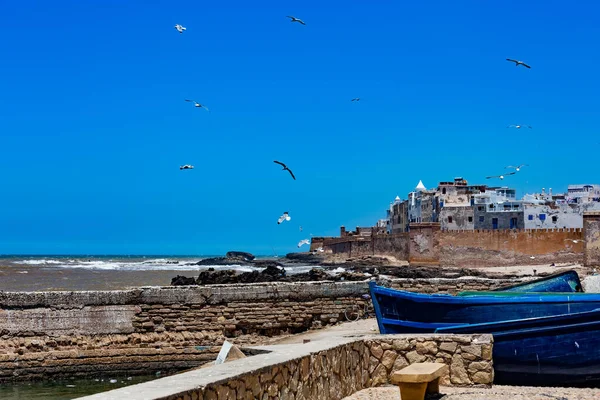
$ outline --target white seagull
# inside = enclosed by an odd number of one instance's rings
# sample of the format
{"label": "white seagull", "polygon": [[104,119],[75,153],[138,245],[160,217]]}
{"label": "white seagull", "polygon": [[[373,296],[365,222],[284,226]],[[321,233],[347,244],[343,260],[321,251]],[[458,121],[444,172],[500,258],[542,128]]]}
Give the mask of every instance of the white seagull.
{"label": "white seagull", "polygon": [[185,27],[179,24],[177,24],[174,26],[175,28],[180,34],[187,29]]}
{"label": "white seagull", "polygon": [[565,241],[570,241],[574,243],[575,244],[579,243],[580,242],[585,242],[585,240],[581,239],[565,239]]}
{"label": "white seagull", "polygon": [[286,17],[291,19],[291,22],[298,22],[303,25],[306,25],[305,22],[300,19],[297,18],[293,16],[288,16]]}
{"label": "white seagull", "polygon": [[517,172],[521,170],[520,169],[524,166],[529,166],[526,164],[520,164],[522,165],[514,166],[510,166],[504,167],[507,169],[511,168],[516,170]]}
{"label": "white seagull", "polygon": [[209,111],[209,109],[205,106],[195,101],[196,100],[185,99],[186,102],[193,102],[195,107],[198,108],[203,108],[207,111]]}
{"label": "white seagull", "polygon": [[310,240],[308,239],[305,239],[301,240],[298,244],[298,248],[299,248],[303,245],[308,244],[306,245],[310,244]]}
{"label": "white seagull", "polygon": [[299,227],[300,232],[304,231],[303,230],[302,226],[299,226]]}
{"label": "white seagull", "polygon": [[284,214],[280,216],[277,223],[280,224],[285,221],[290,221],[291,219],[288,212],[287,211],[283,213]]}
{"label": "white seagull", "polygon": [[315,250],[318,252],[324,252],[324,251],[323,247],[319,247]]}
{"label": "white seagull", "polygon": [[185,165],[178,167],[181,169],[179,170],[194,169],[194,166],[192,165]]}
{"label": "white seagull", "polygon": [[520,65],[524,66],[525,67],[530,69],[531,67],[525,63],[521,61],[507,58],[506,60],[510,62],[514,62],[517,67]]}
{"label": "white seagull", "polygon": [[501,175],[495,176],[489,176],[485,178],[487,179],[500,178],[498,179],[502,180],[507,176],[516,174],[516,172],[512,172]]}
{"label": "white seagull", "polygon": [[513,128],[520,129],[524,127],[526,127],[532,129],[532,127],[528,125],[520,125],[512,124],[506,127],[509,128]]}

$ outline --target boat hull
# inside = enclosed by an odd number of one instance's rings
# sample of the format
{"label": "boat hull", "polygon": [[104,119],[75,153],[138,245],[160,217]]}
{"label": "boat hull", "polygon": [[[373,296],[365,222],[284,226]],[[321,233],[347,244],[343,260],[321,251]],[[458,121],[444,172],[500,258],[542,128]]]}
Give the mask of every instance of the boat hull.
{"label": "boat hull", "polygon": [[544,317],[585,312],[600,308],[600,294],[582,293],[502,293],[488,293],[481,295],[459,296],[413,293],[381,287],[371,281],[370,286],[371,295],[381,334],[431,332],[438,328],[456,325],[482,323]]}
{"label": "boat hull", "polygon": [[500,288],[493,291],[510,292],[557,292],[561,293],[572,292],[583,292],[581,282],[577,273],[574,269],[558,273],[527,282]]}
{"label": "boat hull", "polygon": [[600,309],[595,311],[541,318],[449,327],[437,329],[437,333],[490,333],[494,336],[493,355],[495,378],[494,383],[499,384],[549,386],[600,386]]}

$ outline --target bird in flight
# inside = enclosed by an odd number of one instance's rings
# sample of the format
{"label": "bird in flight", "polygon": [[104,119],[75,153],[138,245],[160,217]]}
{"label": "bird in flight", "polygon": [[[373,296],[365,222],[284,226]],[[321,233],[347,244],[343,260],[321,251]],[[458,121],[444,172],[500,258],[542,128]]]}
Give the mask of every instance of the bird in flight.
{"label": "bird in flight", "polygon": [[570,241],[574,243],[575,244],[579,243],[580,242],[585,242],[585,240],[581,239],[565,239],[565,241]]}
{"label": "bird in flight", "polygon": [[527,68],[532,68],[529,65],[523,62],[518,60],[510,59],[507,58],[506,60],[510,62],[514,62],[516,67],[517,66],[522,65]]}
{"label": "bird in flight", "polygon": [[532,127],[528,125],[520,125],[512,124],[506,127],[509,128],[513,128],[520,129],[524,127],[526,127],[532,129]]}
{"label": "bird in flight", "polygon": [[283,213],[284,214],[280,216],[277,223],[280,224],[285,221],[290,221],[291,219],[288,212],[287,211]]}
{"label": "bird in flight", "polygon": [[287,170],[295,181],[296,179],[292,171],[283,163],[278,161],[274,161],[274,163],[281,165],[283,168],[283,170]]}
{"label": "bird in flight", "polygon": [[302,245],[309,244],[310,244],[310,240],[308,239],[304,239],[300,241],[297,246],[298,246],[299,249]]}
{"label": "bird in flight", "polygon": [[360,98],[356,97],[358,98],[355,98],[351,99],[352,102],[356,101],[360,101]]}
{"label": "bird in flight", "polygon": [[288,16],[286,17],[291,19],[290,23],[291,22],[298,22],[303,25],[306,25],[305,22],[300,19],[297,18],[293,16]]}
{"label": "bird in flight", "polygon": [[511,172],[502,175],[494,176],[487,176],[486,179],[500,178],[498,179],[502,180],[506,177],[504,176],[514,175],[517,173],[515,172]]}
{"label": "bird in flight", "polygon": [[193,102],[195,107],[198,108],[203,108],[207,111],[209,111],[209,109],[205,106],[195,101],[196,100],[185,99],[186,102]]}
{"label": "bird in flight", "polygon": [[299,226],[299,227],[300,232],[304,231],[303,230],[302,226]]}
{"label": "bird in flight", "polygon": [[516,170],[517,172],[520,171],[523,166],[529,166],[526,164],[520,164],[522,165],[514,166],[508,166],[504,168],[508,169],[511,168]]}
{"label": "bird in flight", "polygon": [[177,24],[174,26],[175,28],[180,34],[187,29],[185,27],[179,24]]}
{"label": "bird in flight", "polygon": [[192,165],[184,165],[179,167],[181,171],[182,170],[189,169],[194,169],[194,166]]}

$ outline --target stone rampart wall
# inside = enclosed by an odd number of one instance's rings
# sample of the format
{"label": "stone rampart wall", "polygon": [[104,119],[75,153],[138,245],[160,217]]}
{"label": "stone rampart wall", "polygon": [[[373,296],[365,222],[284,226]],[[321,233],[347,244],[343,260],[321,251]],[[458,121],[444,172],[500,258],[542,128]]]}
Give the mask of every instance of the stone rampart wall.
{"label": "stone rampart wall", "polygon": [[[400,260],[405,260],[414,265],[434,265],[468,267],[548,264],[553,263],[584,263],[584,251],[588,255],[585,260],[590,265],[600,259],[599,252],[596,248],[600,242],[597,238],[596,222],[590,216],[585,224],[588,238],[584,243],[584,230],[578,228],[566,229],[508,230],[449,230],[441,231],[439,224],[433,223],[410,224],[410,232],[390,235],[375,235],[363,238],[359,241],[352,237],[325,239],[320,243],[327,250],[335,254],[343,254],[349,257],[358,257],[368,255],[391,255]],[[578,240],[577,244],[571,240]]]}
{"label": "stone rampart wall", "polygon": [[[276,346],[272,346],[273,355],[257,356],[210,368],[213,377],[208,379],[194,371],[180,375],[174,379],[170,377],[138,385],[134,387],[120,389],[84,398],[86,400],[107,400],[120,399],[127,395],[129,400],[184,400],[253,399],[338,400],[365,388],[388,384],[392,373],[414,363],[431,361],[449,364],[449,374],[442,377],[441,383],[448,385],[491,385],[493,381],[492,344],[492,335],[386,335],[347,342],[319,349],[317,342],[296,347],[297,354],[282,358],[278,357]],[[157,385],[172,389],[170,393],[156,394]],[[234,372],[224,373],[225,368]]]}
{"label": "stone rampart wall", "polygon": [[568,262],[583,263],[584,242],[573,243],[568,239],[577,240],[583,239],[582,229],[570,229],[542,230],[497,230],[475,231],[447,231],[439,232],[440,260],[441,265],[468,267],[487,266],[533,265],[543,263],[563,263]]}
{"label": "stone rampart wall", "polygon": [[[100,376],[109,371],[121,371],[129,375],[153,371],[187,369],[215,359],[219,347],[226,338],[256,334],[272,336],[298,332],[344,321],[344,311],[350,304],[365,304],[360,295],[368,292],[368,282],[314,282],[309,284],[281,283],[238,285],[218,285],[202,287],[156,287],[122,291],[100,292],[52,292],[0,293],[0,381],[40,379],[65,376]],[[399,279],[391,281],[393,287],[405,290],[432,293],[454,293],[464,290],[486,290],[515,283],[507,280],[473,279]]]}

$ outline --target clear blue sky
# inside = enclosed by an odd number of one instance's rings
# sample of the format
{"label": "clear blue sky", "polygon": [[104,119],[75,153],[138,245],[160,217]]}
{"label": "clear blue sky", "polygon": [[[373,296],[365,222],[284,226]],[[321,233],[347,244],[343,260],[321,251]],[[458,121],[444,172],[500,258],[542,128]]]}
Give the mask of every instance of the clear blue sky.
{"label": "clear blue sky", "polygon": [[[558,192],[571,183],[598,183],[600,63],[598,17],[600,5],[592,1],[353,1],[119,1],[49,1],[7,0],[0,3],[0,138],[1,147],[0,253],[179,254],[212,254],[241,249],[259,254],[296,251],[296,242],[313,235],[336,235],[340,226],[372,225],[397,194],[404,198],[421,178],[427,188],[460,175],[474,183],[487,183],[484,176],[502,173],[506,165],[523,162],[532,165],[504,182],[522,192],[551,187]],[[272,161],[285,161],[299,178],[295,182]],[[189,97],[209,106],[210,114],[183,101]],[[506,62],[506,57],[527,61],[533,68],[529,70]],[[287,210],[293,219],[279,226],[275,220]],[[506,129],[507,124],[531,124],[534,129]],[[306,26],[288,21],[286,14],[305,20]],[[178,22],[188,28],[182,36],[173,28]],[[179,171],[179,165],[194,164],[194,171]]]}

